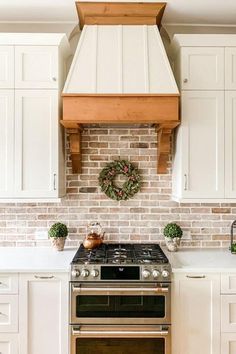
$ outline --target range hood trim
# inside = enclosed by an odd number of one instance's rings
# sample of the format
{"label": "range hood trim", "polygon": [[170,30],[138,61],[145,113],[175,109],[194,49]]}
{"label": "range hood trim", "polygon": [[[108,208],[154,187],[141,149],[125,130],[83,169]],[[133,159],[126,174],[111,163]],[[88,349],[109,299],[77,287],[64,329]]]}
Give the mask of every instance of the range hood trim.
{"label": "range hood trim", "polygon": [[166,5],[166,2],[161,2],[157,3],[149,2],[145,3],[139,2],[91,2],[77,1],[76,4],[79,20],[80,29],[84,29],[83,28],[85,24],[90,25],[143,25],[143,24],[160,26]]}

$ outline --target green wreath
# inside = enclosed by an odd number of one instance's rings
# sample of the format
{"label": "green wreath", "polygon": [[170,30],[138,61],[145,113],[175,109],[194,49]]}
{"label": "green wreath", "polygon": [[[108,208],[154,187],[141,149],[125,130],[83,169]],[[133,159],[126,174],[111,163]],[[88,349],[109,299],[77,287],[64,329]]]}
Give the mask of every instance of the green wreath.
{"label": "green wreath", "polygon": [[[110,198],[118,201],[121,200],[126,200],[132,197],[140,190],[141,186],[141,179],[137,169],[129,162],[125,160],[115,160],[114,162],[108,163],[104,169],[100,172],[99,177],[99,183],[102,191]],[[115,185],[114,181],[115,177],[120,174],[121,174],[127,177],[127,179],[121,188]]]}

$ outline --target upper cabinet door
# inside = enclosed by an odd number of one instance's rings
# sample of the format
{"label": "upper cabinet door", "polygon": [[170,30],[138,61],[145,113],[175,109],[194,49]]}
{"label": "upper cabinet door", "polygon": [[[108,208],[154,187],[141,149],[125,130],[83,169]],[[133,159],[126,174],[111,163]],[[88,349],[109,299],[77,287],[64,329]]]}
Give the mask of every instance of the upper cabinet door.
{"label": "upper cabinet door", "polygon": [[204,92],[198,91],[186,91],[182,93],[182,121],[181,128],[183,131],[182,151],[183,149],[183,175],[182,177],[184,182],[182,188],[183,197],[190,198],[224,198],[224,91],[208,91]]}
{"label": "upper cabinet door", "polygon": [[14,88],[14,47],[12,46],[0,46],[0,88],[6,88],[4,89]]}
{"label": "upper cabinet door", "polygon": [[235,48],[227,47],[229,48],[225,48],[225,86],[226,90],[235,90],[236,88],[236,48]]}
{"label": "upper cabinet door", "polygon": [[0,90],[0,164],[1,168],[0,179],[0,198],[3,198],[13,196],[13,185],[14,163],[14,115],[14,90]]}
{"label": "upper cabinet door", "polygon": [[58,118],[58,90],[16,90],[15,103],[15,193],[16,197],[37,198],[43,198],[58,197]]}
{"label": "upper cabinet door", "polygon": [[224,90],[224,48],[220,48],[194,47],[185,47],[181,49],[182,56],[181,63],[181,71],[180,86],[182,90]]}
{"label": "upper cabinet door", "polygon": [[58,88],[58,48],[54,46],[15,46],[15,87],[18,88],[28,89],[31,88]]}
{"label": "upper cabinet door", "polygon": [[225,93],[225,198],[236,198],[236,91],[229,91]]}

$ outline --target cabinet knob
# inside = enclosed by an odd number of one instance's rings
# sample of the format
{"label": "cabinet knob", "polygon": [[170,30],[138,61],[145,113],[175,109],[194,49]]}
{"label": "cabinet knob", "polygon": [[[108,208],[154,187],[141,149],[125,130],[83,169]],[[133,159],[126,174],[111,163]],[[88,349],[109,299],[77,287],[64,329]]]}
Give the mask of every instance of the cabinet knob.
{"label": "cabinet knob", "polygon": [[54,81],[57,81],[57,78],[56,77],[52,77],[53,82]]}
{"label": "cabinet knob", "polygon": [[189,82],[188,81],[188,79],[186,78],[182,81],[185,83]]}

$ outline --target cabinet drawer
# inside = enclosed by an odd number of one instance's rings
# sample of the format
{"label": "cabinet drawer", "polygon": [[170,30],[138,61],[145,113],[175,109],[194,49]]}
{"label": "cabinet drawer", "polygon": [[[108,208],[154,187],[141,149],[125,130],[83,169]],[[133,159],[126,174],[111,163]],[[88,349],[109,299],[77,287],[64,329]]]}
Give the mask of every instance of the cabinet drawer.
{"label": "cabinet drawer", "polygon": [[18,335],[16,334],[4,334],[0,333],[0,353],[3,354],[18,354]]}
{"label": "cabinet drawer", "polygon": [[3,332],[3,333],[16,332],[18,331],[18,295],[0,295],[0,333]]}
{"label": "cabinet drawer", "polygon": [[236,332],[236,295],[222,295],[221,298],[221,330],[224,332]]}
{"label": "cabinet drawer", "polygon": [[221,336],[221,354],[235,354],[236,352],[236,333],[223,333]]}
{"label": "cabinet drawer", "polygon": [[0,274],[0,294],[18,294],[18,275],[16,274]]}
{"label": "cabinet drawer", "polygon": [[236,294],[236,273],[232,274],[221,275],[221,293],[224,294]]}

